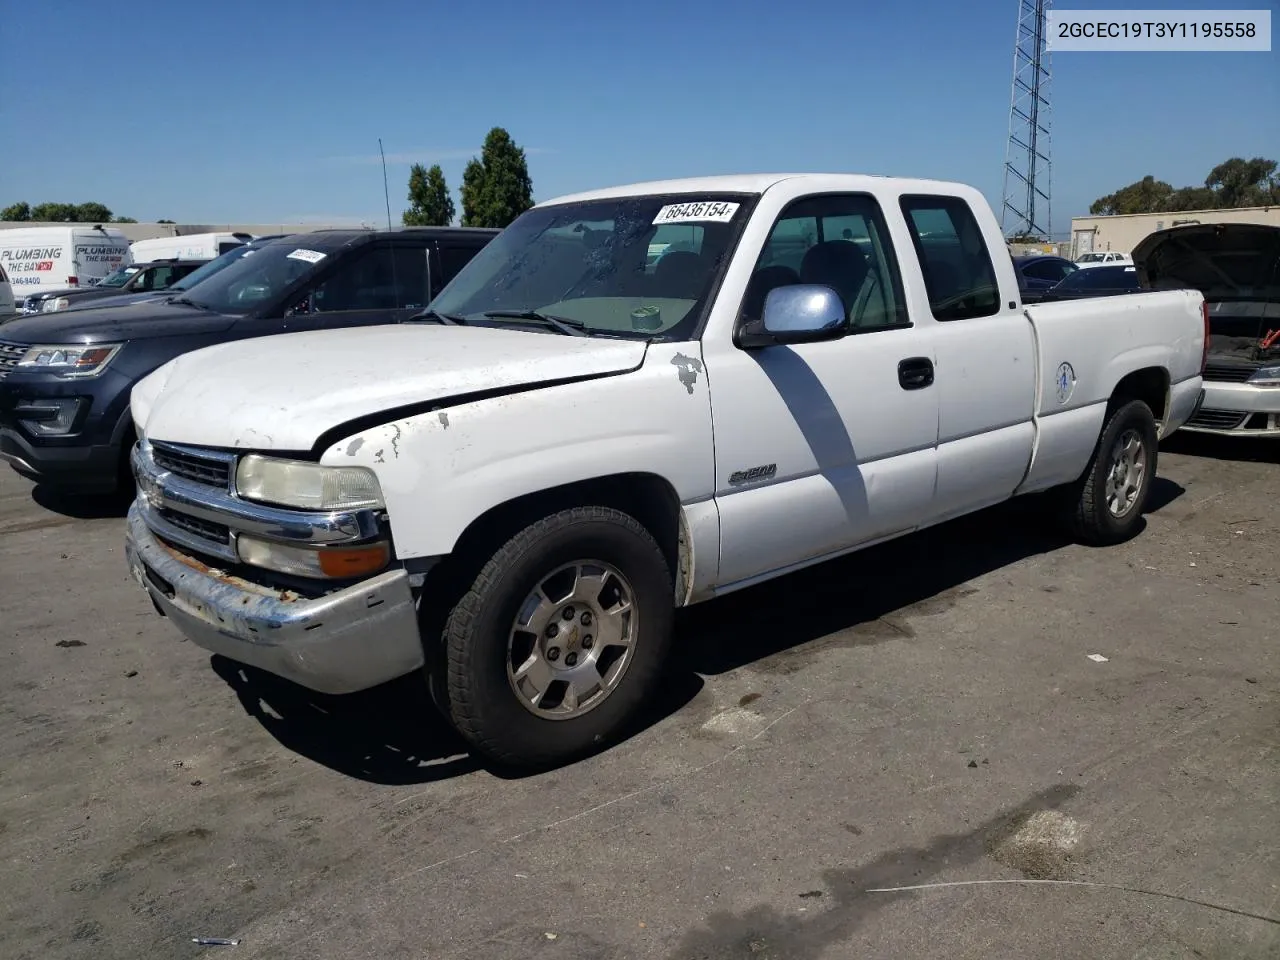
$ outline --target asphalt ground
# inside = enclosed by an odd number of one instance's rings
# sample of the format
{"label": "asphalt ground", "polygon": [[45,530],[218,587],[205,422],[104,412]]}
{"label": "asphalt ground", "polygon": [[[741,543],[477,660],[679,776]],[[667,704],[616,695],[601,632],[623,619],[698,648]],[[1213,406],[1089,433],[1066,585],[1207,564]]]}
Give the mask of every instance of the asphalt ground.
{"label": "asphalt ground", "polygon": [[[416,677],[347,699],[325,698],[201,652],[156,614],[125,568],[121,505],[61,501],[4,470],[0,482],[0,953],[9,960],[184,958],[582,958],[806,960],[813,958],[1244,959],[1280,957],[1280,593],[1277,560],[1280,445],[1230,445],[1183,435],[1166,443],[1145,531],[1125,546],[1097,550],[1063,543],[1029,503],[1011,504],[682,613],[667,694],[637,734],[595,757],[553,772],[516,779],[484,768],[435,720]],[[240,939],[239,946],[196,946],[198,936]]]}

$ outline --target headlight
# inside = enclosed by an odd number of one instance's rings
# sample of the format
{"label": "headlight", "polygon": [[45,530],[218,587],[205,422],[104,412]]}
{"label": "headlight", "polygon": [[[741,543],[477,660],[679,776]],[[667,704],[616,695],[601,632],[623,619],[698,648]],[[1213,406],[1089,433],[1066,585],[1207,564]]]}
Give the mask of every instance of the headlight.
{"label": "headlight", "polygon": [[39,345],[30,347],[17,364],[19,369],[34,370],[45,370],[61,374],[66,377],[85,378],[100,374],[120,349],[121,344],[104,344],[89,346],[61,345]]}
{"label": "headlight", "polygon": [[1280,387],[1280,364],[1270,364],[1258,368],[1249,378],[1248,383],[1258,386],[1271,387]]}
{"label": "headlight", "polygon": [[369,468],[353,466],[327,466],[314,463],[270,458],[257,455],[249,455],[242,458],[237,468],[236,483],[238,495],[246,499],[309,510],[331,510],[384,507],[381,489],[375,474]]}
{"label": "headlight", "polygon": [[41,312],[55,312],[66,308],[70,302],[68,298],[64,297],[57,298],[45,301],[41,308]]}
{"label": "headlight", "polygon": [[355,579],[373,575],[387,566],[391,556],[389,545],[384,541],[356,546],[340,547],[305,548],[275,543],[242,534],[237,539],[237,549],[241,562],[290,575],[320,579]]}

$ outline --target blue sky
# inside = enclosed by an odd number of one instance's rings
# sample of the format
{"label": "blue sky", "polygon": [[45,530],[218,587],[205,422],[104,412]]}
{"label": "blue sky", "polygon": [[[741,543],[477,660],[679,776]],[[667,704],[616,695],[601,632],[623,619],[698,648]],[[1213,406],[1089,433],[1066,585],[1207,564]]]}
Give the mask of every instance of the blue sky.
{"label": "blue sky", "polygon": [[[2,3],[6,50],[0,68],[0,203],[97,200],[133,218],[204,222],[386,221],[377,140],[381,136],[388,156],[393,216],[404,208],[409,163],[440,163],[455,194],[463,167],[492,125],[504,126],[526,150],[537,199],[633,180],[714,173],[815,170],[928,176],[972,182],[1000,209],[1017,1],[749,0],[647,0],[642,4],[491,0],[481,3],[398,0],[235,0],[112,10],[89,0]],[[1177,186],[1200,182],[1213,164],[1231,155],[1280,157],[1280,51],[1265,53],[1059,53],[1053,56],[1053,232],[1060,233],[1098,196],[1150,173]],[[1276,10],[1276,0],[1236,4],[1163,0],[1158,9],[1226,9],[1236,6]],[[1127,9],[1129,4],[1058,2],[1057,9]]]}

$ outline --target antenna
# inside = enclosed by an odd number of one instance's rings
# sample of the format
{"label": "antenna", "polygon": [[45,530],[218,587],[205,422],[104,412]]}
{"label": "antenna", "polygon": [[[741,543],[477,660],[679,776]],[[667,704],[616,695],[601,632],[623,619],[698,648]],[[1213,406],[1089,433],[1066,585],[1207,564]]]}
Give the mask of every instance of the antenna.
{"label": "antenna", "polygon": [[386,206],[388,229],[389,231],[393,229],[392,224],[390,203],[389,200],[389,189],[387,176],[386,161],[381,138],[379,136],[378,141],[384,179],[384,193],[386,200]]}
{"label": "antenna", "polygon": [[[1048,93],[1050,77],[1046,22],[1051,0],[1018,0],[1017,30],[1015,36],[1009,128],[1004,171],[1004,193],[1001,220],[1006,237],[1018,235],[1038,235],[1052,240],[1050,194],[1051,169],[1050,150],[1050,103]],[[1012,224],[1007,223],[1011,213],[1014,219]],[[1041,210],[1037,210],[1038,201],[1042,201]]]}

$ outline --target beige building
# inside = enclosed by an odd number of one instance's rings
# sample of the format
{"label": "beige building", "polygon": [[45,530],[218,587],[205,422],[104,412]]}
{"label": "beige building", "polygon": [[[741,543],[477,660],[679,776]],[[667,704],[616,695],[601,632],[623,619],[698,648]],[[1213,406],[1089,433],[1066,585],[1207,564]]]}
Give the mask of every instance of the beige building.
{"label": "beige building", "polygon": [[[257,236],[262,235],[304,233],[326,229],[341,229],[378,228],[376,223],[349,222],[344,224],[310,223],[302,224],[202,224],[122,223],[106,223],[102,225],[119,229],[130,242],[154,238],[222,232],[243,233]],[[60,226],[65,227],[69,224],[63,223],[0,221],[0,230]],[[70,224],[71,226],[93,226],[93,224]]]}
{"label": "beige building", "polygon": [[1248,223],[1280,226],[1280,206],[1228,209],[1072,218],[1071,259],[1092,251],[1113,251],[1128,253],[1144,238],[1155,231],[1186,224],[1205,223]]}

